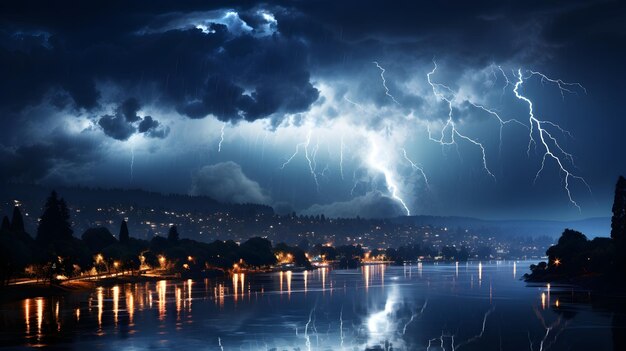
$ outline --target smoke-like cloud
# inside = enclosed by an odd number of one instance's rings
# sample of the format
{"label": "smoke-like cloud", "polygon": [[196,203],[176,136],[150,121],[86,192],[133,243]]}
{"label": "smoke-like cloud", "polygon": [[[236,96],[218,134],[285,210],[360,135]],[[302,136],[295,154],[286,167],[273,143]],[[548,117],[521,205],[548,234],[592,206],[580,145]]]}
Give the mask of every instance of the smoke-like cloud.
{"label": "smoke-like cloud", "polygon": [[355,197],[347,201],[340,201],[322,205],[316,204],[303,211],[302,214],[309,215],[319,215],[323,214],[329,217],[336,217],[349,218],[359,216],[365,218],[386,218],[400,216],[405,214],[403,208],[393,199],[383,194],[379,191],[370,191],[364,195]]}
{"label": "smoke-like cloud", "polygon": [[243,172],[241,166],[234,162],[230,161],[205,166],[196,172],[192,179],[192,183],[190,191],[190,195],[205,195],[213,198],[219,201],[233,203],[257,203],[266,204],[270,202],[270,198],[263,190],[258,183],[248,178]]}

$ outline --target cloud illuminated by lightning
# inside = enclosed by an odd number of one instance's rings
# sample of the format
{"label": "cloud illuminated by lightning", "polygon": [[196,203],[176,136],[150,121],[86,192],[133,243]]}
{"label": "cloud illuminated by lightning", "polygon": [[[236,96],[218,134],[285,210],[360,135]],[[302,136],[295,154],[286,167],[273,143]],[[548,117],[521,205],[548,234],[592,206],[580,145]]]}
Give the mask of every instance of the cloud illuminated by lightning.
{"label": "cloud illuminated by lightning", "polygon": [[368,156],[367,162],[370,168],[384,175],[386,186],[392,198],[399,202],[402,206],[408,217],[411,213],[406,203],[400,194],[399,185],[395,177],[395,175],[387,164],[386,160],[388,160],[388,155],[381,151],[377,141],[370,135],[369,139],[370,149]]}

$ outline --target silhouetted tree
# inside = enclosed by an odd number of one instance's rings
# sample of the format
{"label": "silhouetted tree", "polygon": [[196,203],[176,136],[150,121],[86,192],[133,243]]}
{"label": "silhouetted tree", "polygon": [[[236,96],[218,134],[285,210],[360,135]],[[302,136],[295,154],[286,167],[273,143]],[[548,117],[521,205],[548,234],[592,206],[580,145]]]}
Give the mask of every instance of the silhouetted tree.
{"label": "silhouetted tree", "polygon": [[613,216],[611,222],[611,238],[618,241],[623,242],[626,237],[626,179],[622,176],[620,176],[616,184],[614,201],[612,209]]}
{"label": "silhouetted tree", "polygon": [[63,199],[59,199],[56,192],[52,191],[45,204],[43,213],[40,219],[37,234],[37,241],[40,245],[45,246],[58,241],[68,240],[72,239],[73,232],[71,228],[69,211],[65,202]]}
{"label": "silhouetted tree", "polygon": [[83,233],[81,237],[83,241],[87,246],[90,250],[92,254],[101,253],[103,249],[118,242],[116,239],[107,228],[103,227],[99,227],[97,228],[89,228]]}
{"label": "silhouetted tree", "polygon": [[271,265],[276,262],[276,258],[273,252],[271,242],[265,238],[256,237],[248,240],[239,247],[240,257],[249,265],[258,267],[262,266]]}
{"label": "silhouetted tree", "polygon": [[127,223],[124,219],[121,224],[119,235],[119,239],[120,243],[125,244],[127,244],[128,243],[130,238]]}
{"label": "silhouetted tree", "polygon": [[18,206],[14,206],[13,214],[10,228],[13,233],[24,233],[25,231],[24,223],[22,215],[20,210]]}
{"label": "silhouetted tree", "polygon": [[171,226],[168,233],[168,241],[171,243],[176,243],[179,239],[179,234],[176,226]]}
{"label": "silhouetted tree", "polygon": [[10,222],[7,216],[4,216],[2,222],[2,224],[0,228],[0,232],[4,233],[8,233],[10,230]]}

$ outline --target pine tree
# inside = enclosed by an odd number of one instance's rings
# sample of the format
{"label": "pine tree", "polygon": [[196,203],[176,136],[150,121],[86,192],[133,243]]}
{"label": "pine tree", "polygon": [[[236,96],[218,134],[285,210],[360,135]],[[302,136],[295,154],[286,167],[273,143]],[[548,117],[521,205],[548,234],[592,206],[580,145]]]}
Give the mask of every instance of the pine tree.
{"label": "pine tree", "polygon": [[626,239],[626,179],[622,176],[620,176],[616,185],[614,202],[612,209],[613,215],[611,221],[611,239],[622,241]]}
{"label": "pine tree", "polygon": [[4,216],[2,222],[2,224],[0,228],[0,232],[9,232],[10,230],[10,222],[7,216]]}
{"label": "pine tree", "polygon": [[20,210],[18,206],[15,206],[14,209],[10,228],[13,233],[24,233],[25,231],[24,223],[22,215]]}
{"label": "pine tree", "polygon": [[171,226],[168,233],[168,241],[172,243],[174,243],[178,241],[179,239],[179,234],[176,226]]}
{"label": "pine tree", "polygon": [[124,219],[121,224],[119,235],[119,241],[124,244],[128,243],[130,238],[129,236],[129,232],[128,228],[127,223]]}
{"label": "pine tree", "polygon": [[37,242],[42,245],[48,245],[53,243],[72,239],[73,232],[71,228],[70,217],[69,211],[65,202],[63,199],[59,199],[57,194],[54,190],[47,200],[44,207],[44,211],[40,219],[37,231]]}

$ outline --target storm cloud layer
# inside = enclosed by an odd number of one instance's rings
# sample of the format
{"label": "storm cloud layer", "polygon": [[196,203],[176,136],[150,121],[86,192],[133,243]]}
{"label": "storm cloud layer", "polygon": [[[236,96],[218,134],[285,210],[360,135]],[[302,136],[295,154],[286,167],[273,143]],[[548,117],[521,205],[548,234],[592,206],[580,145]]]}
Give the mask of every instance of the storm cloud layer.
{"label": "storm cloud layer", "polygon": [[[155,1],[63,2],[25,1],[0,4],[0,145],[0,162],[3,182],[57,183],[112,187],[140,187],[155,191],[206,194],[224,201],[288,204],[293,210],[334,215],[394,216],[411,207],[413,213],[464,214],[492,217],[532,217],[558,205],[560,216],[601,216],[617,174],[626,172],[619,131],[626,129],[621,103],[625,82],[626,6],[621,1],[567,1],[423,3],[412,1],[269,1],[261,3],[230,1]],[[589,182],[593,196],[579,183],[574,185],[572,194],[583,202],[582,213],[572,206],[562,188],[565,175],[549,162],[538,182],[532,180],[542,165],[542,150],[528,141],[528,106],[512,92],[519,71],[525,80],[521,92],[534,100],[537,115],[569,132],[552,131],[569,167]],[[563,94],[554,83],[528,73],[532,70],[549,73],[550,77],[583,83],[585,89]],[[500,130],[492,115],[478,105],[523,122]],[[446,145],[454,134],[444,128],[450,119],[469,137]],[[431,140],[442,129],[440,143]]]}

